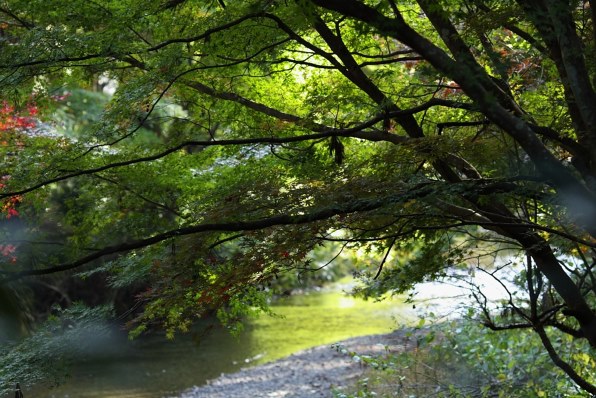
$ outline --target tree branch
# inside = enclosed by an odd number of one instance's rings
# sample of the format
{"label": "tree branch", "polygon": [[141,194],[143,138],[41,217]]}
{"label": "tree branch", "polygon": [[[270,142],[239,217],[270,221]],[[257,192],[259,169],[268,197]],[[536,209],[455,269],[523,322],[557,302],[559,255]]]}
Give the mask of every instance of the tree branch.
{"label": "tree branch", "polygon": [[418,113],[435,106],[443,106],[464,109],[472,109],[471,104],[439,99],[432,99],[425,103],[409,109],[392,111],[388,113],[381,113],[367,121],[350,128],[342,129],[337,129],[319,124],[292,114],[285,113],[229,92],[218,92],[198,82],[186,82],[187,85],[213,97],[235,102],[254,110],[281,120],[292,122],[300,126],[319,133],[290,137],[270,137],[241,139],[198,141],[186,141],[176,146],[153,155],[112,163],[99,167],[82,170],[51,178],[21,190],[0,193],[0,199],[28,193],[50,184],[73,178],[78,176],[94,174],[102,171],[160,159],[187,147],[196,146],[237,146],[255,144],[272,144],[279,145],[289,143],[300,142],[332,137],[345,137],[362,139],[370,141],[384,141],[396,144],[401,144],[410,140],[409,138],[377,130],[363,131],[388,118]]}
{"label": "tree branch", "polygon": [[561,164],[539,139],[525,120],[511,113],[502,102],[498,88],[484,71],[475,71],[465,64],[456,62],[441,49],[410,27],[400,14],[391,19],[365,4],[355,0],[312,0],[315,4],[367,23],[382,33],[401,41],[422,56],[437,69],[454,80],[475,103],[486,117],[501,128],[521,145],[541,173],[552,181],[560,198],[583,228],[593,236],[596,236],[596,194],[588,189],[565,165]]}
{"label": "tree branch", "polygon": [[0,193],[0,199],[25,194],[31,192],[47,185],[80,176],[94,174],[106,170],[128,166],[139,163],[149,162],[163,158],[186,147],[197,146],[240,146],[254,144],[277,145],[314,140],[319,140],[323,138],[336,137],[346,137],[357,138],[372,141],[385,141],[395,143],[403,143],[409,140],[408,138],[376,130],[366,131],[361,131],[377,123],[383,119],[382,117],[376,117],[366,122],[353,128],[343,129],[331,129],[327,131],[319,133],[290,137],[271,137],[240,139],[197,141],[186,141],[176,146],[153,155],[112,163],[102,166],[73,172],[60,176],[48,179],[32,186],[16,191]]}
{"label": "tree branch", "polygon": [[571,365],[561,358],[556,351],[542,326],[535,326],[534,329],[539,336],[552,361],[561,369],[576,383],[583,389],[596,396],[596,386],[590,383],[576,372]]}
{"label": "tree branch", "polygon": [[48,268],[28,270],[18,272],[0,271],[0,274],[6,275],[0,281],[0,285],[12,281],[28,276],[35,276],[51,274],[75,269],[108,255],[140,249],[159,243],[172,238],[205,232],[219,231],[224,232],[235,232],[261,230],[267,228],[286,225],[297,225],[330,219],[335,216],[370,211],[398,202],[426,196],[432,193],[430,187],[423,185],[415,189],[396,195],[373,199],[362,199],[331,206],[318,210],[311,208],[300,211],[295,214],[287,214],[249,221],[234,221],[219,223],[212,223],[202,224],[176,229],[155,235],[151,237],[106,247],[72,262],[53,266]]}

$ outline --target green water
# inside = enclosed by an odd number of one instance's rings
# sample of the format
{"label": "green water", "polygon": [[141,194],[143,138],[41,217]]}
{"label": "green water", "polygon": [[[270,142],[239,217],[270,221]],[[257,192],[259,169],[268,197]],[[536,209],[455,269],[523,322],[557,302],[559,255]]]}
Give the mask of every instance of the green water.
{"label": "green water", "polygon": [[272,309],[283,318],[264,316],[249,320],[244,332],[237,338],[232,337],[224,330],[215,328],[207,335],[197,333],[177,336],[174,341],[167,341],[163,336],[153,335],[129,342],[124,331],[115,331],[109,337],[90,336],[90,341],[95,342],[85,358],[73,366],[70,379],[62,386],[52,389],[39,387],[31,391],[25,390],[25,398],[68,397],[92,398],[99,397],[124,398],[151,398],[172,395],[194,385],[199,385],[224,373],[234,372],[244,367],[274,360],[307,348],[361,335],[387,333],[394,329],[396,325],[409,323],[408,308],[398,301],[374,303],[354,299],[337,292],[321,292],[288,297],[278,301]]}

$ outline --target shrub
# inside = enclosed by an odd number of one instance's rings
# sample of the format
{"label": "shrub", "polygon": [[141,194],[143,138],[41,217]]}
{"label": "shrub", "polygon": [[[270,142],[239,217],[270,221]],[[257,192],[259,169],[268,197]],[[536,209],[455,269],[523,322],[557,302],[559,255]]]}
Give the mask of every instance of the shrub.
{"label": "shrub", "polygon": [[[590,395],[577,387],[549,358],[537,335],[530,330],[511,330],[495,332],[470,319],[435,324],[424,329],[422,333],[406,332],[403,347],[397,350],[387,350],[386,354],[379,356],[358,356],[361,362],[369,367],[364,376],[354,386],[334,391],[335,398],[402,397],[560,397],[589,397]],[[551,339],[560,352],[565,352],[565,359],[582,365],[585,377],[593,383],[596,372],[596,364],[587,346],[570,352],[566,347],[577,347],[568,343],[569,337],[551,332]],[[354,357],[358,353],[348,353]]]}

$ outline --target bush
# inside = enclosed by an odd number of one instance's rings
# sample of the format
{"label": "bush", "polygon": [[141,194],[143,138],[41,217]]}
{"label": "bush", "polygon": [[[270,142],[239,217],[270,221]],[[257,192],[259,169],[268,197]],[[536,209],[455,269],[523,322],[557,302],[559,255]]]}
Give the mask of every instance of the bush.
{"label": "bush", "polygon": [[[420,330],[424,333],[407,332],[403,348],[377,357],[359,356],[361,362],[369,367],[364,377],[344,391],[337,390],[333,393],[336,398],[401,397],[564,397],[589,397],[590,395],[580,389],[561,371],[553,364],[536,334],[530,330],[511,330],[495,332],[469,319],[436,324]],[[572,352],[564,348],[578,345],[568,344],[571,337],[552,333],[551,339],[561,352],[565,352],[566,360],[581,368],[584,377],[593,382],[596,374],[596,364],[587,346]],[[358,353],[348,353],[354,357]]]}

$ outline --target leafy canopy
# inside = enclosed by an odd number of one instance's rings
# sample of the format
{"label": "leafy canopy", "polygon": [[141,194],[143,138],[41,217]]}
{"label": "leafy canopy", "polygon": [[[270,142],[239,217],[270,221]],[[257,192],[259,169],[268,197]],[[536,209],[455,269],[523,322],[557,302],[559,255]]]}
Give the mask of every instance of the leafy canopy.
{"label": "leafy canopy", "polygon": [[512,316],[504,319],[476,294],[481,319],[490,328],[526,328],[536,331],[551,359],[585,390],[595,393],[594,382],[558,355],[545,330],[555,330],[596,346],[594,254],[596,227],[596,111],[593,3],[552,0],[339,1],[237,1],[177,0],[146,2],[135,0],[69,1],[7,0],[0,7],[0,88],[14,122],[2,122],[2,238],[1,282],[6,286],[22,279],[74,270],[111,272],[114,287],[142,281],[150,285],[140,298],[145,304],[136,332],[158,323],[172,334],[208,312],[231,310],[221,318],[231,321],[245,310],[265,304],[260,293],[279,274],[316,268],[309,255],[317,246],[341,243],[341,247],[379,254],[379,260],[363,270],[364,294],[404,291],[422,280],[443,277],[476,267],[492,272],[495,258],[522,259],[518,291],[499,310]]}

